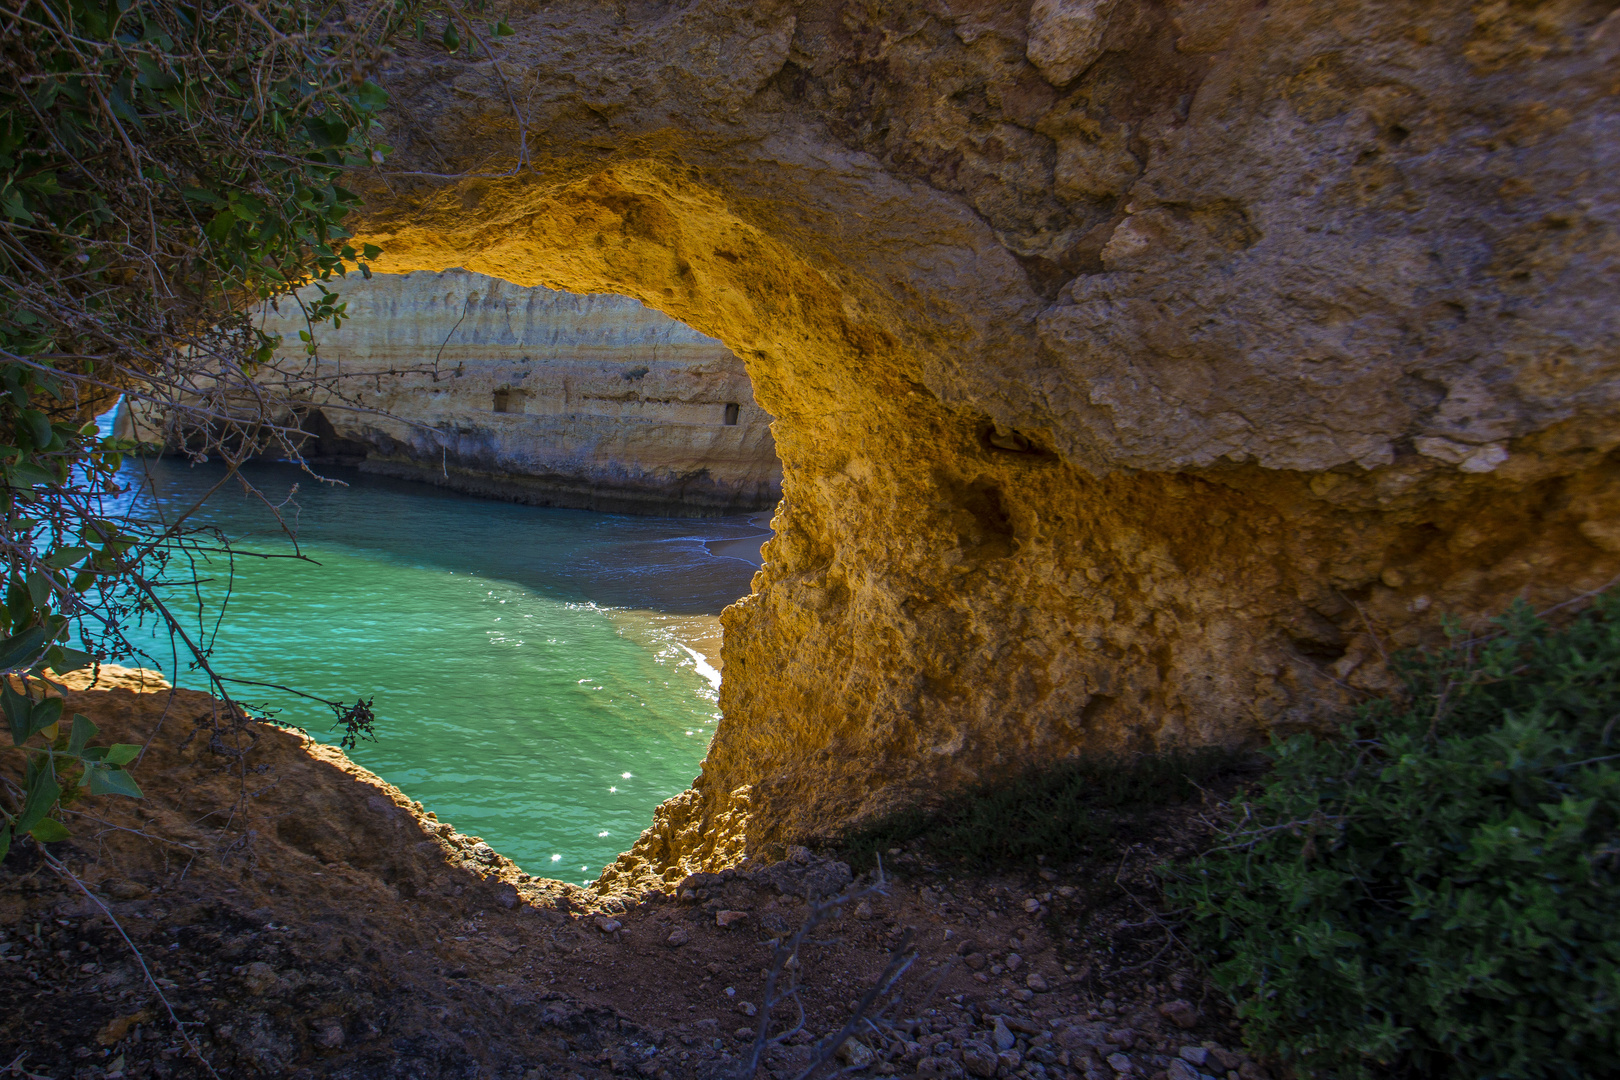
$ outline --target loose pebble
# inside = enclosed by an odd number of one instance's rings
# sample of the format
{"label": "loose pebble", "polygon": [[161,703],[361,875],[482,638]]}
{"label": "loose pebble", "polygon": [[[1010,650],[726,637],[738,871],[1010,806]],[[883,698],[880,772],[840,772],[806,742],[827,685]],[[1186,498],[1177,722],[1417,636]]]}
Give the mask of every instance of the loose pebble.
{"label": "loose pebble", "polygon": [[1180,999],[1158,1005],[1158,1012],[1182,1029],[1190,1029],[1198,1023],[1199,1015],[1198,1010],[1189,1002]]}

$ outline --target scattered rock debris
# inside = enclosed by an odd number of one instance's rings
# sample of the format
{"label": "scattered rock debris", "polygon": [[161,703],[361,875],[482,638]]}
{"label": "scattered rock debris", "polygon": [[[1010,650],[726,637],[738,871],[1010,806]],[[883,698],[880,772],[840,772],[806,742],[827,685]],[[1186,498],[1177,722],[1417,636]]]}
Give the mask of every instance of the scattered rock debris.
{"label": "scattered rock debris", "polygon": [[[138,769],[146,800],[94,800],[69,819],[75,839],[51,845],[49,854],[89,890],[56,872],[30,841],[15,846],[0,876],[0,1065],[59,1080],[188,1080],[209,1075],[187,1046],[188,1038],[219,1076],[417,1080],[446,1078],[710,1080],[736,1075],[757,1037],[772,949],[802,923],[811,904],[851,884],[848,866],[798,848],[784,864],[691,875],[668,895],[606,895],[527,875],[476,837],[466,837],[336,751],[258,724],[218,741],[193,735],[215,706],[202,694],[139,692],[140,674],[103,668],[102,689],[69,692],[69,708],[90,714],[111,739],[152,742]],[[832,920],[798,955],[804,1030],[763,1052],[761,1076],[793,1080],[837,1031],[910,932],[918,956],[902,984],[895,1024],[856,1030],[828,1065],[861,1075],[1036,1080],[1269,1080],[1263,1066],[1243,1054],[1229,1015],[1151,916],[1152,866],[1197,842],[1192,829],[1085,864],[1020,875],[953,876],[898,848],[887,862],[903,875]],[[797,1023],[796,1009],[777,1006],[772,1032]]]}

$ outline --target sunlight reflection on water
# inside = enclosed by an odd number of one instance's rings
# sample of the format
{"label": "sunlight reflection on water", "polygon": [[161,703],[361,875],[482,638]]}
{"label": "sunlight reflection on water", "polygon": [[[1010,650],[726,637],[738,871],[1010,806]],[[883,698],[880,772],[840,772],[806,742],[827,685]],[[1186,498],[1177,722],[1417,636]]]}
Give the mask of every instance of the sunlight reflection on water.
{"label": "sunlight reflection on water", "polygon": [[[747,519],[651,519],[519,506],[459,496],[429,487],[330,469],[351,487],[321,486],[288,465],[260,465],[244,473],[274,503],[299,486],[283,514],[296,521],[301,550],[320,565],[288,559],[237,559],[234,571],[219,557],[205,567],[204,599],[214,601],[230,586],[230,611],[215,642],[215,670],[345,701],[374,696],[380,740],[359,745],[352,756],[467,833],[479,835],[532,873],[556,874],[577,865],[583,880],[635,841],[657,803],[688,786],[718,719],[719,609],[747,593],[764,533]],[[197,518],[220,527],[244,550],[290,553],[263,504],[227,487]],[[131,480],[144,470],[154,487],[136,503],[139,511],[173,510],[219,480],[222,469],[164,459],[131,463]],[[275,691],[243,686],[240,699],[276,709],[280,718],[329,739],[330,712],[322,705]],[[166,637],[149,639],[153,661],[184,685],[201,686],[198,675],[175,667]],[[213,614],[193,615],[197,629],[210,628]]]}

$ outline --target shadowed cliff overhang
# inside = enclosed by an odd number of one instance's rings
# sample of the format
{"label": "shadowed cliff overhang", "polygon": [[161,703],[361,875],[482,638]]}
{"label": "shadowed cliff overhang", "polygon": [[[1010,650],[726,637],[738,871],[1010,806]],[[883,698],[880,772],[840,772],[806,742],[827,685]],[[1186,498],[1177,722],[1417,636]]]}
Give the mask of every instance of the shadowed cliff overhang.
{"label": "shadowed cliff overhang", "polygon": [[677,875],[1023,766],[1071,754],[1251,740],[1326,721],[1387,684],[1383,657],[1433,636],[1441,611],[1474,620],[1516,594],[1551,602],[1604,584],[1620,569],[1617,265],[1616,19],[1604,5],[1435,6],[1394,16],[1378,3],[1295,2],[804,4],[698,2],[682,7],[556,3],[519,15],[497,61],[406,48],[389,74],[391,173],[359,178],[370,204],[359,233],[386,249],[381,270],[464,268],[515,283],[630,295],[724,342],[747,366],[759,404],[775,416],[785,494],[754,594],[727,611],[722,721],[697,789],[672,802],[611,876]]}

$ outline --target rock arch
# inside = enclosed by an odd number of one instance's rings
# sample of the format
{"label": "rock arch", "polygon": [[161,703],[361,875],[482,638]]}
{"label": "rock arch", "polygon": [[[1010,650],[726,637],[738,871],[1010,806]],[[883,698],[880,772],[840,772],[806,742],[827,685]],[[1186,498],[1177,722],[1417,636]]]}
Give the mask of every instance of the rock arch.
{"label": "rock arch", "polygon": [[629,294],[722,340],[747,362],[759,402],[775,415],[785,495],[755,594],[728,610],[723,718],[697,789],[675,799],[610,876],[679,875],[991,775],[1067,754],[1249,740],[1330,718],[1359,693],[1384,687],[1383,654],[1432,634],[1441,610],[1475,617],[1517,594],[1550,601],[1603,585],[1620,569],[1616,184],[1614,71],[1620,22],[1597,0],[1524,5],[1232,0],[944,0],[650,3],[561,0],[525,6],[497,63],[407,49],[388,74],[395,161],[364,184],[370,208],[359,231],[385,248],[382,270],[467,268],[524,284]]}

